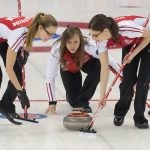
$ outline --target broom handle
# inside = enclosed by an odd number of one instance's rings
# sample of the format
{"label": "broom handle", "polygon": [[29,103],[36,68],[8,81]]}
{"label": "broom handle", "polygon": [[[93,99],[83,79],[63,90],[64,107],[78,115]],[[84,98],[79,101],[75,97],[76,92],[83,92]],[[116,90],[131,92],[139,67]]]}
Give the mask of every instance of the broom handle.
{"label": "broom handle", "polygon": [[23,15],[21,13],[21,0],[18,0],[18,16],[19,16]]}
{"label": "broom handle", "polygon": [[[126,65],[125,62],[124,62],[121,67],[117,74],[110,87],[106,93],[102,101],[102,102],[106,100],[108,97],[112,89],[112,88],[116,82],[121,73],[125,66]],[[131,51],[127,54],[130,54],[124,59],[127,60],[131,54],[134,50],[136,46],[140,39],[141,38],[136,38],[136,39],[130,50]],[[144,23],[143,27],[145,27],[149,21],[150,13],[147,18],[145,23]]]}
{"label": "broom handle", "polygon": [[[24,90],[26,85],[25,80],[25,67],[26,66],[22,65],[22,79],[23,85],[22,86]],[[18,0],[18,16],[20,17],[22,15],[21,10],[21,0]],[[26,118],[28,118],[27,107],[28,106],[25,106],[24,111],[24,118],[28,119]],[[22,49],[21,54],[23,58],[24,56],[24,52]]]}

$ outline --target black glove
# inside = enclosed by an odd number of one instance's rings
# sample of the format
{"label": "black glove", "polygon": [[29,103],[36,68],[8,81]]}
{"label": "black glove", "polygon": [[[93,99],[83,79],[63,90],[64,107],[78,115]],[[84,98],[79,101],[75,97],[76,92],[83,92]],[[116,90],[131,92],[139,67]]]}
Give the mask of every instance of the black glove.
{"label": "black glove", "polygon": [[18,51],[17,56],[17,60],[19,65],[22,67],[22,65],[25,65],[27,61],[29,56],[29,52],[25,50],[23,51],[24,55],[24,56],[21,55],[21,51],[22,50]]}
{"label": "black glove", "polygon": [[21,103],[22,108],[24,109],[25,107],[26,105],[28,109],[30,107],[30,103],[28,97],[26,93],[26,90],[24,89],[22,90],[18,90],[17,93],[18,98]]}
{"label": "black glove", "polygon": [[48,105],[56,105],[57,103],[57,101],[53,101],[48,103],[50,104]]}

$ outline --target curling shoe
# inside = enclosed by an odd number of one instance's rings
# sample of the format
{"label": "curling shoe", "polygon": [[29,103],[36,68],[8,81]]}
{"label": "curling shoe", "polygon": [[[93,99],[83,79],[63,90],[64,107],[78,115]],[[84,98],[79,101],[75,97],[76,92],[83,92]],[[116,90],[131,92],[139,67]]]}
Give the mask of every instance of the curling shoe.
{"label": "curling shoe", "polygon": [[137,120],[135,120],[135,126],[140,129],[148,129],[149,127],[148,120],[145,118],[141,118]]}
{"label": "curling shoe", "polygon": [[113,123],[115,124],[113,125],[120,126],[124,123],[124,117],[122,116],[115,116],[114,119]]}
{"label": "curling shoe", "polygon": [[92,108],[89,106],[85,106],[83,107],[84,111],[84,112],[88,113],[92,113]]}

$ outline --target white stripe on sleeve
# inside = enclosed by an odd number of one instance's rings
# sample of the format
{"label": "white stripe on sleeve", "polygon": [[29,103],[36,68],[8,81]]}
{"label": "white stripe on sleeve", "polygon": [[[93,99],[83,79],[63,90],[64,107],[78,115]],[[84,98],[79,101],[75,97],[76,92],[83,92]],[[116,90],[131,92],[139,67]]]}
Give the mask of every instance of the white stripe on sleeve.
{"label": "white stripe on sleeve", "polygon": [[59,52],[60,44],[56,44],[53,46],[52,47],[48,60],[48,62],[46,76],[46,84],[47,90],[49,101],[49,102],[56,101],[55,90],[55,78],[56,78],[59,66],[59,60],[60,56]]}
{"label": "white stripe on sleeve", "polygon": [[[121,67],[117,61],[109,54],[108,55],[109,62],[110,70],[116,75],[118,73],[121,68]],[[121,71],[120,78],[122,78],[123,74],[122,76],[122,72]]]}
{"label": "white stripe on sleeve", "polygon": [[26,27],[22,27],[14,30],[11,30],[8,38],[8,44],[11,49],[16,52],[19,52],[17,51],[21,48],[19,47],[23,47],[25,42],[25,38],[28,30]]}
{"label": "white stripe on sleeve", "polygon": [[119,34],[123,36],[125,36],[129,38],[133,38],[142,37],[143,31],[144,31],[144,27],[143,27],[139,25],[134,23],[135,22],[127,21],[123,21],[118,23],[119,27]]}

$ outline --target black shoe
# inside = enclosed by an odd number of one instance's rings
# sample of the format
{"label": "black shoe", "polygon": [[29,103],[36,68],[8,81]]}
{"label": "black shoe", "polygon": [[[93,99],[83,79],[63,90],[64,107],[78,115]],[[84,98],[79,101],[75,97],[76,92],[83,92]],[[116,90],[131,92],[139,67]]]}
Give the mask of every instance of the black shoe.
{"label": "black shoe", "polygon": [[12,118],[25,121],[34,123],[38,123],[39,122],[34,119],[30,119],[29,120],[28,115],[26,119],[24,115],[24,117],[19,116],[19,113],[18,115],[15,111],[14,113],[9,113],[9,114]]}
{"label": "black shoe", "polygon": [[1,108],[0,109],[0,113],[6,117],[4,118],[6,118],[12,123],[17,125],[21,125],[23,123],[15,121],[11,114],[5,111]]}
{"label": "black shoe", "polygon": [[120,126],[124,123],[124,117],[122,116],[115,116],[114,119],[113,123],[115,124],[113,125]]}
{"label": "black shoe", "polygon": [[89,106],[85,106],[83,107],[84,111],[84,112],[88,113],[92,113],[92,108]]}
{"label": "black shoe", "polygon": [[134,117],[136,116],[133,117],[135,124],[135,126],[140,129],[148,129],[149,128],[148,121],[143,115],[142,117],[140,116],[136,117],[138,116]]}
{"label": "black shoe", "polygon": [[19,113],[18,115],[15,111],[14,113],[9,113],[9,115],[13,118],[17,119],[20,118]]}
{"label": "black shoe", "polygon": [[141,123],[137,122],[135,122],[135,126],[140,129],[148,129],[149,127],[148,123],[146,122]]}

